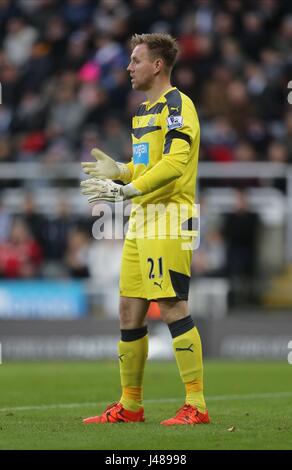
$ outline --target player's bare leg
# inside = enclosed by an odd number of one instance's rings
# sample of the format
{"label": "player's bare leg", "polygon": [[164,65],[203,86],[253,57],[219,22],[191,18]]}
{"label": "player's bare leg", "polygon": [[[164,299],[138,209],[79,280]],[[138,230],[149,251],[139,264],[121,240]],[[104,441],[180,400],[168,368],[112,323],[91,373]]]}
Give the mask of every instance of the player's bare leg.
{"label": "player's bare leg", "polygon": [[145,321],[150,302],[148,300],[140,298],[128,297],[120,296],[120,328],[127,330],[139,328],[146,326],[146,321]]}

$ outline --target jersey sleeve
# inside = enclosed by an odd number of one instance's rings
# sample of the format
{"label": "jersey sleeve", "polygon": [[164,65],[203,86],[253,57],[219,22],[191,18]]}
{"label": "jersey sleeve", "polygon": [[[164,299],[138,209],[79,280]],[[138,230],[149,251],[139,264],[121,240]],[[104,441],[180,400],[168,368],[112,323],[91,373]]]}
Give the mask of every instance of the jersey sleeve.
{"label": "jersey sleeve", "polygon": [[190,148],[194,139],[199,138],[199,122],[193,105],[182,101],[180,93],[176,90],[176,93],[169,99],[161,114],[161,125],[163,137],[163,145],[162,158],[156,165],[143,175],[132,181],[133,186],[140,191],[142,195],[156,190],[170,183],[183,174],[186,165],[190,157]]}

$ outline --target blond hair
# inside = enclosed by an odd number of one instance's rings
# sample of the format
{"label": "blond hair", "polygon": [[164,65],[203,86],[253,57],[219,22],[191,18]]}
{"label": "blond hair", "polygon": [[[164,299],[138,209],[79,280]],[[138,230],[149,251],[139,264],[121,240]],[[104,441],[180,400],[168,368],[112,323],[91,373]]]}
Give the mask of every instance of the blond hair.
{"label": "blond hair", "polygon": [[153,33],[151,34],[136,34],[132,36],[131,41],[131,45],[132,49],[141,44],[146,44],[153,59],[162,58],[167,68],[171,70],[175,63],[178,51],[178,46],[176,40],[170,34],[160,33]]}

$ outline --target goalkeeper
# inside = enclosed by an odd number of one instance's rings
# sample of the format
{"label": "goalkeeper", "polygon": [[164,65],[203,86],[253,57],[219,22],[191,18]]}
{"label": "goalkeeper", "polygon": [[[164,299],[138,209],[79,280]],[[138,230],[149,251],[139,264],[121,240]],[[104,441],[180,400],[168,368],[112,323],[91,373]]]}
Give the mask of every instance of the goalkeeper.
{"label": "goalkeeper", "polygon": [[[193,240],[196,234],[191,228],[195,193],[200,135],[199,123],[194,105],[188,97],[171,85],[170,76],[177,54],[177,44],[169,34],[139,34],[132,37],[132,52],[128,69],[133,89],[145,92],[147,100],[139,106],[132,123],[133,154],[131,162],[127,164],[118,163],[98,149],[93,149],[92,154],[97,161],[83,163],[83,170],[91,177],[81,183],[82,193],[88,196],[89,202],[107,201],[116,202],[131,198],[133,202],[128,231],[123,249],[120,279],[120,316],[121,338],[118,348],[122,394],[119,400],[98,416],[84,419],[84,424],[97,423],[144,422],[143,395],[143,375],[148,352],[148,338],[146,316],[151,300],[158,302],[162,319],[168,326],[172,339],[173,349],[181,379],[185,386],[185,401],[174,416],[161,422],[164,426],[201,424],[210,422],[203,393],[203,376],[202,351],[200,337],[188,309],[188,298]],[[170,217],[159,235],[151,231],[161,219],[159,214],[149,218],[148,209],[154,206],[165,207],[166,213],[171,207],[178,216],[174,224]],[[121,180],[125,185],[117,184],[112,180]]]}

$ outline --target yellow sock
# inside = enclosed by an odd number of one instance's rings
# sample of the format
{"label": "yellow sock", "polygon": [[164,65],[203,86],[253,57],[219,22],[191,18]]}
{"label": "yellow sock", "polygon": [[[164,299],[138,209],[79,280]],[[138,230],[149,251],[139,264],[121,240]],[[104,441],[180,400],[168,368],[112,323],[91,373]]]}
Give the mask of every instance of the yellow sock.
{"label": "yellow sock", "polygon": [[194,327],[182,334],[173,338],[173,348],[181,378],[186,388],[186,403],[196,406],[200,412],[205,412],[206,408],[203,392],[203,372],[202,353],[201,340],[197,328]]}
{"label": "yellow sock", "polygon": [[205,412],[206,408],[206,406],[203,393],[203,386],[202,381],[198,380],[194,380],[185,384],[186,394],[186,403],[195,406],[199,409],[200,412]]}
{"label": "yellow sock", "polygon": [[142,406],[142,387],[123,387],[122,392],[122,396],[120,400],[120,401],[127,410],[136,411]]}
{"label": "yellow sock", "polygon": [[137,411],[142,405],[142,395],[143,391],[142,389],[145,363],[148,355],[148,334],[139,339],[132,341],[120,341],[118,346],[120,369],[120,373],[122,389],[122,395],[120,401],[125,408],[131,411]]}

